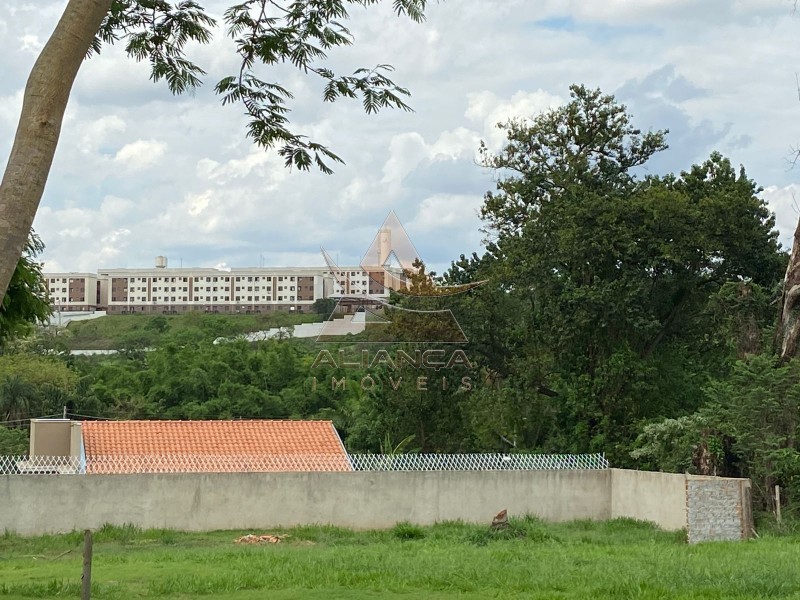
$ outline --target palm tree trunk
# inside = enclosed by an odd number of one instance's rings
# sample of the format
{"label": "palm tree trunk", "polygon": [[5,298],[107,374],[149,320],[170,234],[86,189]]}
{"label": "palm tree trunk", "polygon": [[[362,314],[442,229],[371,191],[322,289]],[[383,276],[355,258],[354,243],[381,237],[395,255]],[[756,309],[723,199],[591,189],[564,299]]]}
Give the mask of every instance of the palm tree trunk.
{"label": "palm tree trunk", "polygon": [[105,16],[111,7],[112,0],[70,0],[54,31],[35,63],[26,85],[21,114],[15,138],[0,188],[0,304],[6,291],[30,230],[43,193],[59,138],[63,117],[75,77]]}

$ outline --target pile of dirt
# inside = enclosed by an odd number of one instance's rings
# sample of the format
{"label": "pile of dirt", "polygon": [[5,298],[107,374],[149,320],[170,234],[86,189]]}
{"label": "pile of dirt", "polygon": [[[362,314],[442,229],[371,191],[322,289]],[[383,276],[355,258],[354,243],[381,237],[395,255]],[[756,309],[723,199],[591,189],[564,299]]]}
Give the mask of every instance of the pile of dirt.
{"label": "pile of dirt", "polygon": [[278,535],[272,535],[268,534],[260,535],[249,534],[238,538],[233,542],[236,544],[274,544],[279,543],[288,537],[288,534]]}

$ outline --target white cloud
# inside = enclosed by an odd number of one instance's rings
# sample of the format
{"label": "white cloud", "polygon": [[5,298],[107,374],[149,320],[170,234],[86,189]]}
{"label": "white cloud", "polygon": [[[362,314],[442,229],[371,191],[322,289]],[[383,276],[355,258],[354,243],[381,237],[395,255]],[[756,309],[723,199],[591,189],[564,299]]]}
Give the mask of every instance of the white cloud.
{"label": "white cloud", "polygon": [[410,132],[397,135],[393,137],[390,143],[390,157],[383,167],[384,182],[398,181],[402,179],[422,162],[430,156],[430,150],[423,137],[418,132]]}
{"label": "white cloud", "polygon": [[0,96],[0,121],[6,130],[13,132],[16,128],[20,113],[23,101],[23,91],[20,89],[5,96]]}
{"label": "white cloud", "polygon": [[258,148],[251,148],[247,154],[241,158],[232,158],[224,163],[220,163],[213,159],[207,158],[200,159],[197,164],[197,174],[202,177],[218,184],[224,185],[238,179],[244,179],[252,175],[261,179],[268,178],[273,186],[282,181],[286,180],[290,173],[287,169],[283,168],[283,160],[274,153],[270,153]]}
{"label": "white cloud", "polygon": [[794,232],[800,218],[800,184],[792,184],[785,186],[769,186],[765,188],[761,195],[775,214],[777,227],[781,233],[780,240],[782,246],[786,249],[791,249]]}
{"label": "white cloud", "polygon": [[479,123],[482,127],[482,134],[491,150],[498,150],[505,139],[504,131],[497,125],[503,124],[512,119],[530,119],[546,111],[560,106],[564,101],[560,96],[551,94],[540,89],[534,92],[516,91],[509,100],[504,100],[488,90],[470,93],[468,97],[468,105],[464,116],[471,121]]}
{"label": "white cloud", "polygon": [[116,153],[113,161],[132,171],[142,170],[152,166],[159,162],[166,152],[167,146],[164,142],[153,140],[139,140],[125,145]]}
{"label": "white cloud", "polygon": [[464,225],[473,226],[477,229],[478,223],[478,212],[482,202],[482,196],[436,194],[422,200],[415,216],[409,227],[421,232],[431,232],[435,234],[441,233],[445,230],[464,229]]}
{"label": "white cloud", "polygon": [[426,143],[422,135],[416,132],[405,133],[394,136],[390,142],[389,149],[390,156],[383,167],[383,176],[382,183],[398,184],[410,173],[422,164],[441,161],[473,160],[480,141],[479,134],[464,127],[459,127],[454,130],[441,132],[438,138],[431,144]]}
{"label": "white cloud", "polygon": [[35,55],[39,53],[43,47],[43,43],[39,40],[38,36],[30,34],[26,34],[20,38],[21,46],[21,51],[25,52],[29,52]]}
{"label": "white cloud", "polygon": [[79,145],[79,149],[86,154],[97,152],[102,145],[108,142],[112,134],[124,133],[127,127],[125,121],[116,115],[105,115],[94,121],[88,123],[82,129]]}

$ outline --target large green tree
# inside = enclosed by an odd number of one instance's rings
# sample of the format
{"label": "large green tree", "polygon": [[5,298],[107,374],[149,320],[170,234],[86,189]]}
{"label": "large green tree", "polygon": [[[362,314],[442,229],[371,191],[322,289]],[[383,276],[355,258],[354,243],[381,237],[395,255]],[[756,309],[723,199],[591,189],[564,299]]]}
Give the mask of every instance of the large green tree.
{"label": "large green tree", "polygon": [[[204,70],[185,55],[189,43],[208,43],[216,21],[194,0],[69,0],[59,21],[33,67],[24,92],[20,121],[0,188],[0,300],[5,294],[40,202],[58,142],[63,116],[78,69],[87,55],[100,51],[103,44],[124,43],[127,54],[137,60],[150,62],[152,80],[164,80],[173,94],[199,87]],[[224,21],[240,59],[240,69],[215,84],[224,104],[235,103],[243,106],[249,118],[247,135],[264,148],[277,147],[287,165],[307,170],[314,165],[324,172],[330,172],[329,161],[341,162],[340,158],[325,146],[290,128],[288,101],[293,97],[291,91],[270,77],[270,67],[285,63],[324,82],[323,101],[360,97],[367,114],[385,107],[410,108],[403,100],[409,91],[394,84],[385,74],[392,68],[381,64],[340,76],[325,66],[326,53],[334,47],[349,45],[355,40],[346,26],[350,6],[375,6],[380,0],[242,0],[225,11]],[[393,10],[416,21],[422,21],[427,0],[392,0]]]}
{"label": "large green tree", "polygon": [[[570,102],[528,121],[512,121],[505,126],[508,142],[498,154],[483,147],[483,164],[498,171],[497,191],[487,193],[482,212],[490,241],[488,254],[475,266],[495,283],[485,292],[491,322],[503,333],[505,353],[485,357],[501,381],[519,391],[495,396],[502,414],[518,415],[516,429],[527,432],[525,444],[579,451],[606,451],[621,462],[629,459],[627,449],[638,420],[690,412],[700,403],[702,384],[711,365],[707,337],[713,330],[709,302],[727,281],[750,281],[758,287],[775,285],[786,263],[778,250],[774,220],[753,181],[718,154],[678,175],[640,177],[642,164],[666,147],[665,132],[636,129],[625,106],[597,90],[573,85]],[[519,420],[531,417],[519,402],[538,404],[543,419],[551,422],[550,432]],[[477,348],[498,345],[495,336],[475,321],[471,339]],[[558,397],[541,398],[541,390],[556,389]]]}

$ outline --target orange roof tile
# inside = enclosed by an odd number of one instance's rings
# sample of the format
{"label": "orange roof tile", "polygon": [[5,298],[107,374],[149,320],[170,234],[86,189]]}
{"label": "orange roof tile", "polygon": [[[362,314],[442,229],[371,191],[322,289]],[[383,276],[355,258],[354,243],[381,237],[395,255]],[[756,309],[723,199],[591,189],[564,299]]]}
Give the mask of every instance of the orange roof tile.
{"label": "orange roof tile", "polygon": [[310,471],[339,471],[352,469],[342,443],[331,421],[309,421],[244,420],[236,421],[82,421],[82,433],[88,471],[96,473],[168,472]]}

